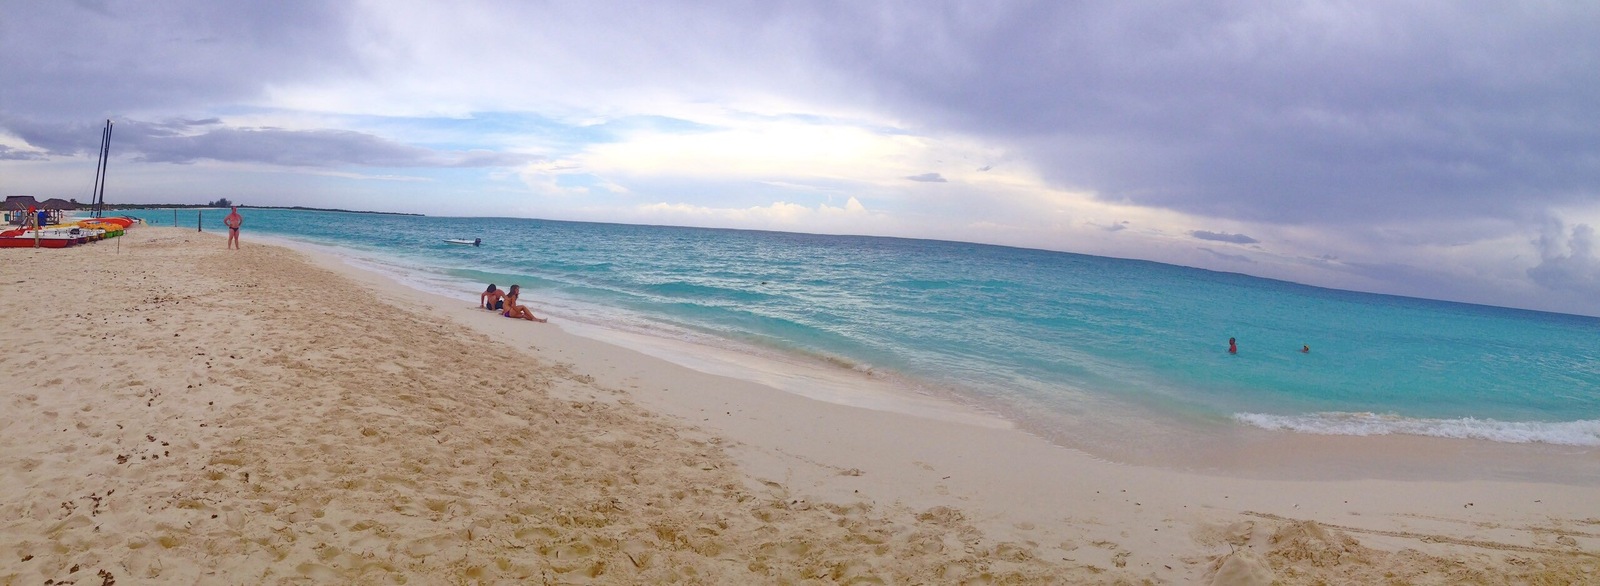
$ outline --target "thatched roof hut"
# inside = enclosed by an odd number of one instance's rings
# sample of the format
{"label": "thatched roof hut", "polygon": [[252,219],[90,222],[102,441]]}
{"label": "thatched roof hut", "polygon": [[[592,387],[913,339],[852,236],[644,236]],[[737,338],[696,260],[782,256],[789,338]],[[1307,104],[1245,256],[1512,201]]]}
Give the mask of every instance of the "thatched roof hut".
{"label": "thatched roof hut", "polygon": [[0,209],[11,211],[26,211],[31,207],[37,208],[40,204],[33,196],[19,195],[17,196],[7,196],[3,204],[0,204]]}
{"label": "thatched roof hut", "polygon": [[44,201],[39,204],[39,209],[52,210],[74,210],[79,209],[79,205],[73,202],[59,198],[51,198]]}

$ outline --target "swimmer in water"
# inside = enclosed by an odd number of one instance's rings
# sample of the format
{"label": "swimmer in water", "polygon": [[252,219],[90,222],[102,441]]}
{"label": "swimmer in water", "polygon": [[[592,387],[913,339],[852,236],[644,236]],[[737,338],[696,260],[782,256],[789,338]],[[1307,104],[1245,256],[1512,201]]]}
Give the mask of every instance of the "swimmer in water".
{"label": "swimmer in water", "polygon": [[1235,338],[1230,337],[1229,341],[1229,345],[1228,352],[1231,354],[1237,354],[1237,348]]}
{"label": "swimmer in water", "polygon": [[1303,353],[1309,353],[1309,346],[1307,345],[1303,345],[1301,351]]}

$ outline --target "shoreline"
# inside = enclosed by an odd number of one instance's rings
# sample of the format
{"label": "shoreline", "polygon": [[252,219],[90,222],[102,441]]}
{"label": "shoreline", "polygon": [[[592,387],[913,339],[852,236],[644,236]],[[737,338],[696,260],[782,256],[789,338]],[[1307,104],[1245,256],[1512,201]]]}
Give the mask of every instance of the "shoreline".
{"label": "shoreline", "polygon": [[[696,343],[610,329],[602,325],[559,320],[555,327],[605,344],[618,346],[697,371],[737,379],[817,401],[950,422],[1018,430],[1055,445],[1119,464],[1160,467],[1179,472],[1276,480],[1357,480],[1370,478],[1425,481],[1510,480],[1600,486],[1600,450],[1588,447],[1397,434],[1363,436],[1318,434],[1263,429],[1236,422],[1205,424],[1186,422],[1131,408],[1117,421],[1128,429],[1097,432],[1093,445],[1060,430],[1060,421],[1037,421],[1028,413],[987,409],[964,403],[958,397],[935,395],[836,365],[790,362]],[[439,290],[440,284],[422,288],[389,272],[399,268],[337,247],[274,236],[260,236],[264,242],[302,251],[329,270],[362,272],[381,277],[384,285],[402,287],[423,295],[415,301],[441,306],[470,300],[470,290],[457,299]],[[1163,434],[1164,439],[1149,447],[1151,432]],[[1106,426],[1106,422],[1085,420],[1079,424]]]}
{"label": "shoreline", "polygon": [[[975,411],[985,418],[999,417],[1060,444],[1116,461],[1206,469],[1237,461],[1223,452],[1256,438],[1272,443],[1276,435],[1241,429],[1282,427],[1298,436],[1333,430],[1333,436],[1392,433],[1395,438],[1474,437],[1507,444],[1535,438],[1523,451],[1536,457],[1552,451],[1539,445],[1593,444],[1595,421],[1570,421],[1581,416],[1550,420],[1493,417],[1494,410],[1475,412],[1478,418],[1428,419],[1424,416],[1385,416],[1382,407],[1358,402],[1356,410],[1376,408],[1378,414],[1312,412],[1319,408],[1276,410],[1235,405],[1230,409],[1193,402],[1165,401],[1115,385],[1078,391],[1072,388],[1027,389],[1007,387],[1003,370],[986,381],[941,381],[938,372],[915,374],[874,367],[869,359],[810,352],[745,341],[718,338],[675,325],[660,327],[649,316],[548,292],[547,309],[563,317],[562,322],[587,321],[586,331],[673,361],[832,401],[917,413],[929,402],[957,406],[956,411]],[[449,296],[462,296],[461,290],[481,285],[475,281],[508,282],[530,276],[469,265],[454,265],[428,254],[395,256],[385,249],[368,249],[358,242],[342,241],[338,244],[305,244],[339,256],[359,259],[363,269],[404,274],[403,285]],[[1261,463],[1266,467],[1293,473],[1293,462]],[[662,339],[638,345],[635,334]],[[750,355],[732,360],[707,360],[734,354]],[[285,235],[281,243],[301,242]],[[837,384],[838,378],[849,378],[849,384]]]}
{"label": "shoreline", "polygon": [[[896,480],[872,485],[885,501],[917,506],[970,508],[981,499],[986,530],[1020,539],[1036,537],[1018,533],[1018,527],[1038,528],[1037,510],[1071,510],[1081,503],[1070,497],[1038,497],[1022,487],[1083,486],[1083,474],[1107,479],[1092,491],[1099,498],[1128,485],[1205,487],[1210,499],[1197,507],[1293,519],[1318,519],[1322,524],[1375,513],[1347,508],[1351,501],[1339,495],[1394,493],[1382,505],[1395,517],[1435,516],[1448,519],[1458,506],[1470,511],[1489,500],[1515,515],[1546,516],[1523,507],[1547,505],[1551,499],[1496,498],[1499,486],[1512,495],[1548,488],[1579,501],[1600,498],[1600,456],[1592,449],[1413,436],[1325,436],[1239,427],[1239,432],[1272,438],[1252,442],[1254,451],[1236,452],[1226,437],[1208,449],[1215,465],[1197,468],[1182,466],[1193,452],[1137,461],[1117,461],[1054,442],[1019,425],[973,425],[898,411],[856,407],[785,391],[747,379],[700,372],[656,356],[623,358],[623,364],[660,360],[654,367],[678,372],[682,386],[723,384],[736,390],[720,393],[684,393],[681,388],[650,393],[636,384],[643,377],[618,364],[618,359],[591,360],[618,348],[606,341],[566,333],[560,324],[528,324],[498,318],[457,299],[401,286],[389,275],[346,263],[337,255],[312,257],[326,269],[365,272],[365,282],[401,287],[399,298],[430,306],[492,336],[529,349],[534,355],[565,361],[600,382],[626,388],[642,404],[735,439],[735,458],[753,474],[790,483],[798,479],[831,499],[860,495],[836,474],[855,469],[854,457],[894,442],[877,431],[887,427],[932,445],[895,454],[885,463]],[[768,425],[781,413],[797,413],[814,422],[835,421],[839,426],[814,423],[774,438]],[[1235,493],[1279,494],[1236,509]],[[1167,502],[1170,516],[1185,517],[1195,508],[1181,499]],[[1488,475],[1485,463],[1523,469],[1509,478]],[[1446,505],[1437,498],[1458,488],[1462,502]],[[852,436],[817,445],[809,439],[842,433]],[[1329,508],[1308,511],[1306,501],[1322,499]],[[1148,493],[1136,504],[1139,508],[1163,499]],[[1574,464],[1587,467],[1577,476],[1559,473]],[[1006,491],[976,497],[994,490],[998,484],[1014,485]],[[1431,513],[1406,510],[1424,503]],[[990,453],[1009,454],[1000,461],[991,461]],[[1582,523],[1600,525],[1600,519],[1586,517]],[[1277,467],[1262,469],[1263,461],[1276,463]],[[1570,510],[1575,520],[1584,507]]]}
{"label": "shoreline", "polygon": [[[17,347],[0,358],[8,383],[0,401],[17,415],[0,423],[0,489],[15,497],[0,504],[0,584],[66,577],[70,566],[147,579],[198,581],[219,568],[260,581],[375,581],[400,575],[438,580],[550,579],[609,583],[822,581],[1081,583],[1279,580],[1289,584],[1486,577],[1491,581],[1573,580],[1600,572],[1598,487],[1522,481],[1267,480],[1110,463],[1015,429],[966,424],[818,401],[755,383],[710,375],[542,324],[500,318],[465,302],[396,285],[387,275],[357,270],[340,259],[245,242],[244,251],[224,251],[221,237],[145,226],[125,237],[119,258],[103,247],[1,255],[0,279],[28,284],[0,292],[0,319],[13,334],[41,333],[57,322],[118,331]],[[55,285],[90,271],[109,280],[92,309],[73,303],[38,305]]]}
{"label": "shoreline", "polygon": [[[701,372],[729,377],[773,388],[815,400],[855,407],[992,427],[1014,428],[1015,422],[949,398],[938,397],[883,378],[821,360],[788,359],[606,327],[597,323],[561,319],[558,327],[577,336],[620,347]],[[273,235],[257,236],[261,242],[300,251],[325,268],[339,272],[357,272],[381,277],[384,286],[403,287],[424,296],[415,300],[435,305],[472,302],[475,292],[459,290],[430,272],[428,286],[410,278],[417,275],[395,275],[395,271],[409,270],[390,261],[370,258],[346,249]]]}

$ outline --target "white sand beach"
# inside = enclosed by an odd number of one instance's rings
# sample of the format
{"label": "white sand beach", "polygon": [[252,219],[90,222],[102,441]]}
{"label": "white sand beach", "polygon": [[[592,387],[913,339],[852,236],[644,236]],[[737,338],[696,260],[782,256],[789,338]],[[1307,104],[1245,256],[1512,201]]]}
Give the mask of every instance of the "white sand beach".
{"label": "white sand beach", "polygon": [[[1273,480],[1112,463],[1052,444],[981,414],[920,416],[823,401],[743,380],[704,373],[548,325],[505,319],[455,299],[419,292],[330,258],[245,240],[241,251],[225,250],[222,236],[177,228],[136,227],[120,240],[60,250],[7,249],[0,256],[0,585],[197,583],[906,584],[1413,584],[1594,583],[1600,572],[1600,486],[1585,482],[1456,480]],[[1435,442],[1298,436],[1289,444],[1313,466],[1320,453],[1352,448],[1392,454]],[[1576,450],[1540,462],[1595,465],[1600,453]]]}

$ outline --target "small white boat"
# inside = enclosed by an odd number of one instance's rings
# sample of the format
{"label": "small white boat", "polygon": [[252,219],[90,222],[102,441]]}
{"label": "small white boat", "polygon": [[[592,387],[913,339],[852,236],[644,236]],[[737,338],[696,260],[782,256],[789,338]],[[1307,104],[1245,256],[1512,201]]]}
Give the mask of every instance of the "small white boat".
{"label": "small white boat", "polygon": [[470,240],[464,239],[444,239],[444,242],[451,244],[477,246],[481,246],[482,241],[481,238],[480,238]]}

